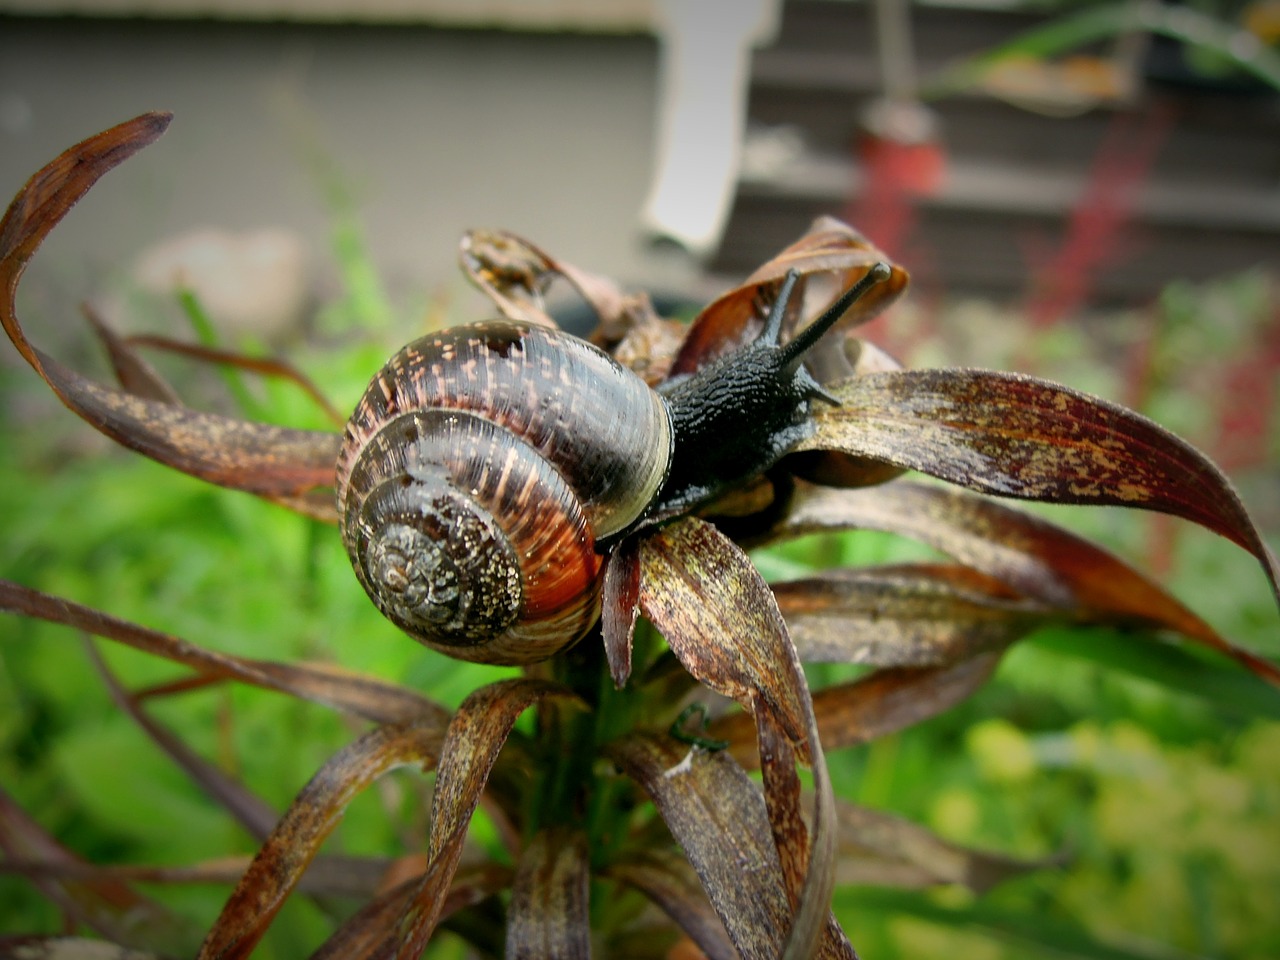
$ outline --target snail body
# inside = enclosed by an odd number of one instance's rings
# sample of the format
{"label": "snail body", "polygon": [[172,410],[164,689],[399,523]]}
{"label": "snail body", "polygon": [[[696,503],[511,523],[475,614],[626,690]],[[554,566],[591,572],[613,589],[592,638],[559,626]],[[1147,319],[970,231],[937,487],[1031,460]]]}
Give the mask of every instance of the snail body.
{"label": "snail body", "polygon": [[869,284],[887,274],[887,266],[850,290],[820,318],[787,344],[779,344],[781,323],[795,278],[789,275],[759,339],[658,392],[596,347],[561,331],[501,320],[455,328],[416,340],[397,352],[373,378],[346,428],[338,463],[336,491],[344,543],[359,580],[383,614],[418,640],[461,659],[510,664],[542,660],[581,638],[598,620],[603,565],[608,546],[640,527],[688,512],[732,484],[764,471],[802,438],[809,401],[825,395],[801,365],[803,354]]}

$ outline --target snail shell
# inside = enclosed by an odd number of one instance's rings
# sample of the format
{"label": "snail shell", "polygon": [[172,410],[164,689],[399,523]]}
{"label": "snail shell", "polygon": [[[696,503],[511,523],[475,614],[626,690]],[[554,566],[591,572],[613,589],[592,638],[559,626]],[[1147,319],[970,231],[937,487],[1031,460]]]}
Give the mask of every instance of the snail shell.
{"label": "snail shell", "polygon": [[344,544],[362,585],[384,615],[422,642],[465,660],[511,664],[538,661],[581,638],[598,619],[601,560],[595,541],[624,529],[643,513],[665,481],[673,448],[670,418],[663,401],[638,378],[596,348],[563,332],[506,321],[492,321],[431,334],[404,347],[374,376],[347,426],[338,462],[337,494]]}

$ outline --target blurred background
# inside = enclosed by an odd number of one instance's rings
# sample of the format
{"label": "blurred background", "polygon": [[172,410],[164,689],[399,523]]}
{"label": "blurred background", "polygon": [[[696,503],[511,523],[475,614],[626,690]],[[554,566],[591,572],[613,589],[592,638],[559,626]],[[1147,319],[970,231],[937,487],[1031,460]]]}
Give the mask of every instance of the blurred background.
{"label": "blurred background", "polygon": [[[30,268],[19,303],[34,341],[56,355],[107,376],[79,312],[84,300],[122,329],[196,333],[233,347],[289,355],[346,410],[383,356],[430,324],[478,319],[489,310],[456,271],[457,236],[471,226],[512,229],[562,259],[689,310],[742,277],[826,213],[848,220],[913,272],[910,295],[865,333],[912,365],[965,364],[1024,370],[1129,404],[1189,438],[1224,466],[1274,547],[1280,526],[1280,1],[998,3],[810,0],[0,0],[0,191],[8,195],[65,146],[147,109],[174,111],[165,138],[108,176],[56,230]],[[977,899],[965,890],[842,892],[839,905],[853,940],[868,957],[1280,957],[1280,713],[1274,700],[1198,676],[1186,661],[1130,661],[1104,638],[1045,630],[1014,650],[981,696],[937,720],[839,757],[834,771],[842,796],[905,814],[958,841],[1029,857],[1069,853],[1068,865],[1010,882]],[[0,574],[217,647],[261,656],[322,658],[420,685],[451,704],[476,685],[473,669],[434,658],[373,617],[331,537],[292,515],[189,481],[113,448],[64,412],[11,350],[0,357]],[[249,846],[213,804],[180,778],[111,705],[98,677],[59,631],[2,619],[1,674],[0,782],[73,849],[99,861],[180,862]],[[1233,641],[1280,656],[1276,613],[1257,565],[1231,545],[1172,521],[1111,510],[1047,511],[1152,574]],[[229,693],[163,706],[167,719],[281,805],[350,731],[299,709]],[[165,368],[202,402],[312,427],[325,421],[287,385],[207,383],[181,365]],[[900,547],[869,534],[759,558],[767,575],[792,575],[806,564],[897,560]],[[392,843],[374,801],[353,807],[337,841],[356,851]],[[20,881],[0,877],[0,931],[26,929],[41,906]],[[290,942],[312,942],[319,919],[287,911],[263,956],[292,956]],[[220,906],[225,890],[177,892],[196,916]],[[165,671],[131,660],[120,668],[136,682]]]}

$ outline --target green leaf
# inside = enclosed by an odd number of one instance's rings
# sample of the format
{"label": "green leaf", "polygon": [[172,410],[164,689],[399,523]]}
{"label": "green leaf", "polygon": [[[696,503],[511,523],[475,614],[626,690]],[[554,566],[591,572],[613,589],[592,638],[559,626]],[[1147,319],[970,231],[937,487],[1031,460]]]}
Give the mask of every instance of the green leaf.
{"label": "green leaf", "polygon": [[1241,671],[1209,655],[1202,655],[1190,648],[1164,644],[1134,642],[1133,632],[1096,626],[1084,628],[1048,628],[1032,634],[1026,641],[1042,649],[1095,662],[1110,669],[1121,671],[1206,700],[1228,715],[1246,717],[1254,716],[1280,719],[1280,690],[1251,673]]}

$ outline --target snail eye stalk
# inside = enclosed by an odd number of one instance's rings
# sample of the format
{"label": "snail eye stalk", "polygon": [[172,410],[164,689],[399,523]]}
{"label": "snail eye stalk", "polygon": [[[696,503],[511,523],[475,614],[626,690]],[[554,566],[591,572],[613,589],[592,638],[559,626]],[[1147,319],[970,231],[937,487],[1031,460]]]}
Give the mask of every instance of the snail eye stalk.
{"label": "snail eye stalk", "polygon": [[824,390],[803,365],[804,357],[866,292],[892,275],[887,263],[877,262],[827,309],[788,343],[780,344],[782,324],[799,279],[797,271],[788,271],[759,337],[739,350],[715,360],[663,393],[671,415],[674,446],[668,479],[642,523],[656,522],[690,510],[736,484],[761,474],[797,445],[806,435],[810,401],[820,400],[838,405],[838,401]]}

